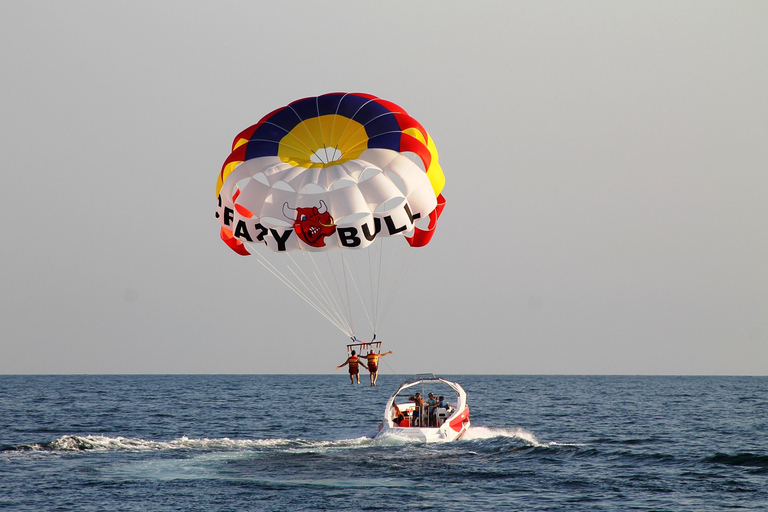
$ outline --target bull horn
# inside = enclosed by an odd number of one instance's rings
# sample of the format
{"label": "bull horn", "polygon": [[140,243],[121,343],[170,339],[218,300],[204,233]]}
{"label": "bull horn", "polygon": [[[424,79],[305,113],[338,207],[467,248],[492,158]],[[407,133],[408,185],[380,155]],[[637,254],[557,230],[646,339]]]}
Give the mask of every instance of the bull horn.
{"label": "bull horn", "polygon": [[[296,216],[296,209],[291,208],[286,201],[283,206],[283,207],[282,211],[285,217],[291,219],[291,220],[295,220]],[[292,211],[292,215],[290,215],[286,214],[286,209]]]}
{"label": "bull horn", "polygon": [[323,214],[327,212],[327,207],[326,203],[322,200],[319,201],[319,202],[323,211],[318,211],[318,213]]}

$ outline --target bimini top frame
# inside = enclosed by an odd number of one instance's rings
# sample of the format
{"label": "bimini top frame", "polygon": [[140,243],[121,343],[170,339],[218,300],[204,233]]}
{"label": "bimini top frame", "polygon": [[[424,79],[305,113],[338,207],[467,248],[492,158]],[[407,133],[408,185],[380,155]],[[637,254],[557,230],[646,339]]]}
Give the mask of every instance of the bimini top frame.
{"label": "bimini top frame", "polygon": [[458,383],[446,380],[431,373],[417,374],[412,378],[404,381],[392,395],[388,401],[385,410],[385,419],[389,419],[387,416],[398,395],[404,390],[416,386],[425,382],[439,382],[447,386],[455,391],[457,395],[457,403],[454,408],[460,411],[465,407],[467,402],[466,397],[466,392]]}

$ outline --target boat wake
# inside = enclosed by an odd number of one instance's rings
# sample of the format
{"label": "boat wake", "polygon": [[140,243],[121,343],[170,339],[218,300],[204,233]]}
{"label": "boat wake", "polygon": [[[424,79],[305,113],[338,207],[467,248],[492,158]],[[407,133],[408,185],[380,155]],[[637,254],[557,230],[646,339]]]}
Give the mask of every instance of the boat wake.
{"label": "boat wake", "polygon": [[[262,451],[288,451],[299,452],[306,451],[382,447],[390,445],[412,444],[413,441],[400,439],[395,436],[375,439],[371,436],[361,436],[356,438],[333,440],[311,440],[278,438],[270,439],[189,438],[185,436],[169,441],[155,441],[138,438],[120,437],[112,437],[100,435],[66,435],[50,442],[1,447],[0,451],[9,452],[66,452],[89,451],[101,452],[116,451],[142,452],[161,451],[196,451],[219,452]],[[551,442],[541,443],[534,434],[522,428],[496,428],[472,426],[458,442],[478,442],[496,440],[506,440],[534,448],[560,446],[582,446],[577,444]]]}
{"label": "boat wake", "polygon": [[544,443],[539,441],[533,433],[521,427],[511,428],[493,428],[476,426],[472,426],[461,439],[465,441],[489,440],[494,439],[504,438],[520,442],[524,445],[536,448],[546,448],[558,446],[584,446],[583,444],[575,443],[562,443],[553,441]]}
{"label": "boat wake", "polygon": [[512,438],[523,442],[532,446],[540,446],[540,443],[532,433],[522,428],[507,429],[505,428],[495,428],[471,426],[461,439],[467,441],[474,440],[481,440],[497,438]]}
{"label": "boat wake", "polygon": [[3,451],[27,451],[50,452],[91,451],[155,451],[178,450],[231,451],[290,448],[298,449],[337,446],[352,446],[370,442],[370,438],[364,437],[353,439],[334,441],[311,441],[296,439],[276,439],[238,440],[226,438],[210,439],[206,438],[196,439],[191,439],[185,436],[171,441],[155,441],[136,438],[112,437],[93,435],[81,436],[67,435],[47,443],[38,443],[7,448]]}

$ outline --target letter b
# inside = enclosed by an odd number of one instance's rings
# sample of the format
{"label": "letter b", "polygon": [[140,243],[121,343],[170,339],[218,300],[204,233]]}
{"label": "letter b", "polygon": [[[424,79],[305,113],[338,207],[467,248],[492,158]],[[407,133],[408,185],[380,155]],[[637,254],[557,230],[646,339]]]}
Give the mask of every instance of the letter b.
{"label": "letter b", "polygon": [[353,227],[339,227],[337,231],[342,246],[347,247],[357,247],[361,244],[361,240],[358,236],[358,232],[357,228]]}

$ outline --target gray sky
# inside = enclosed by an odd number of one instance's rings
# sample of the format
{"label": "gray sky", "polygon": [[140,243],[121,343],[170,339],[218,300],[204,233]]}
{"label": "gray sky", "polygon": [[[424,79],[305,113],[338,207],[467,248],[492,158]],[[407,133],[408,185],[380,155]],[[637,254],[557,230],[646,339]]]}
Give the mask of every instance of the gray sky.
{"label": "gray sky", "polygon": [[419,253],[378,336],[396,353],[383,361],[382,372],[630,374],[768,374],[768,3],[760,2],[58,2],[17,1],[0,5],[2,215],[0,289],[0,373],[332,373],[345,357],[346,338],[249,258],[237,257],[219,239],[214,213],[216,176],[235,135],[268,112],[298,98],[336,91],[366,91],[399,104],[425,126],[436,142],[447,181],[444,194],[448,202],[433,242]]}

